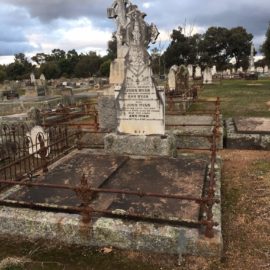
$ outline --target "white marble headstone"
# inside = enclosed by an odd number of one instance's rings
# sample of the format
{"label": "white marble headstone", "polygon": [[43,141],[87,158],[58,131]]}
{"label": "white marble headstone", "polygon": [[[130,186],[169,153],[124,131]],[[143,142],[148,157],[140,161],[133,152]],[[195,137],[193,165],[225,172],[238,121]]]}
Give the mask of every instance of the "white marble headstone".
{"label": "white marble headstone", "polygon": [[200,78],[202,76],[201,69],[199,66],[196,66],[195,71],[195,76],[196,78]]}
{"label": "white marble headstone", "polygon": [[212,74],[213,76],[216,75],[217,71],[215,64],[214,67],[213,65],[211,72],[212,70]]}
{"label": "white marble headstone", "polygon": [[168,83],[169,89],[170,91],[174,91],[176,88],[176,74],[178,67],[179,66],[174,65],[170,68],[168,76]]}
{"label": "white marble headstone", "polygon": [[[31,140],[29,150],[29,154],[35,154],[34,156],[37,158],[41,158],[40,154],[36,153],[41,149],[41,145],[39,139],[39,135],[43,139],[45,148],[46,146],[47,148],[49,144],[49,134],[45,132],[43,128],[40,126],[36,126],[32,128],[31,131],[26,134]],[[47,150],[46,156],[48,156],[50,152],[50,151],[49,147]]]}
{"label": "white marble headstone", "polygon": [[256,70],[256,72],[261,73],[265,72],[264,71],[264,68],[262,67],[257,67]]}
{"label": "white marble headstone", "polygon": [[212,84],[212,74],[211,69],[212,68],[206,67],[203,73],[203,84]]}
{"label": "white marble headstone", "polygon": [[30,77],[31,84],[34,84],[36,80],[35,77],[34,73],[32,73],[31,72]]}
{"label": "white marble headstone", "polygon": [[239,67],[241,68],[238,68],[238,72],[241,73],[243,72],[243,67]]}
{"label": "white marble headstone", "polygon": [[40,75],[40,80],[45,81],[46,81],[45,75],[43,74]]}
{"label": "white marble headstone", "polygon": [[189,77],[193,77],[193,67],[190,63],[187,67],[189,73]]}

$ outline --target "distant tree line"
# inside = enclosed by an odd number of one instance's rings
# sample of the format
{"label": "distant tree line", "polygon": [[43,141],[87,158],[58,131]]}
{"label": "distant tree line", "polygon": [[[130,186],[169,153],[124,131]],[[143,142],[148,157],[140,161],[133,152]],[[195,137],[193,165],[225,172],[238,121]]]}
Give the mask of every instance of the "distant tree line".
{"label": "distant tree line", "polygon": [[85,53],[78,54],[78,52],[74,49],[67,52],[60,49],[54,49],[50,54],[38,53],[30,59],[33,61],[29,61],[26,56],[22,53],[15,54],[14,58],[14,62],[8,65],[0,65],[0,81],[6,80],[14,80],[29,79],[32,72],[34,72],[37,77],[43,73],[47,79],[56,79],[62,77],[70,78],[75,77],[81,78],[95,76],[109,76],[110,66],[111,61],[116,57],[116,41],[114,37],[108,42],[107,54],[103,57],[92,51]]}
{"label": "distant tree line", "polygon": [[[229,29],[222,27],[210,27],[204,34],[185,35],[185,29],[179,27],[173,30],[170,36],[171,41],[167,49],[163,53],[157,46],[152,50],[153,68],[154,72],[161,74],[164,72],[168,72],[168,69],[173,65],[189,64],[198,65],[204,68],[207,66],[212,67],[214,64],[217,68],[217,70],[223,70],[234,67],[236,68],[243,67],[244,70],[248,68],[253,35],[247,31],[244,27],[237,27]],[[270,65],[270,23],[266,34],[266,38],[260,49],[264,56],[265,57],[254,64],[257,66],[261,66]],[[235,64],[232,64],[232,59],[235,59]]]}
{"label": "distant tree line", "polygon": [[[160,54],[161,62],[159,59],[159,65],[166,67],[167,70],[173,65],[189,64],[198,65],[204,68],[207,66],[211,67],[215,64],[218,70],[223,70],[232,67],[231,60],[235,58],[235,68],[239,68],[241,65],[244,69],[248,68],[250,51],[253,35],[247,32],[245,28],[239,27],[229,29],[222,27],[211,27],[203,34],[196,34],[188,36],[184,34],[184,28],[179,27],[173,30],[171,36],[171,41],[166,51]],[[158,49],[155,47],[151,54],[157,59]],[[157,61],[155,62],[156,67],[153,69],[157,69]]]}
{"label": "distant tree line", "polygon": [[[158,47],[153,48],[151,53],[153,70],[155,74],[159,74],[166,73],[171,66],[185,64],[199,65],[203,67],[216,65],[218,70],[222,70],[232,67],[231,60],[235,58],[235,69],[241,66],[245,69],[247,69],[249,62],[250,49],[253,37],[253,35],[247,32],[245,28],[241,27],[237,27],[229,29],[222,27],[211,27],[203,34],[185,35],[183,28],[179,27],[172,31],[170,44],[164,52]],[[114,36],[108,43],[107,55],[101,56],[95,52],[83,53],[79,54],[76,50],[65,51],[60,49],[54,49],[50,54],[38,53],[31,58],[32,62],[29,61],[23,53],[16,54],[14,58],[14,62],[8,65],[0,65],[0,82],[6,79],[11,80],[28,79],[32,71],[38,76],[43,73],[47,79],[56,79],[62,77],[70,78],[75,77],[105,76],[109,76],[110,64],[112,60],[116,58],[117,44]],[[260,65],[270,64],[270,24],[266,34],[266,40],[261,47],[261,51],[266,57],[256,63]]]}

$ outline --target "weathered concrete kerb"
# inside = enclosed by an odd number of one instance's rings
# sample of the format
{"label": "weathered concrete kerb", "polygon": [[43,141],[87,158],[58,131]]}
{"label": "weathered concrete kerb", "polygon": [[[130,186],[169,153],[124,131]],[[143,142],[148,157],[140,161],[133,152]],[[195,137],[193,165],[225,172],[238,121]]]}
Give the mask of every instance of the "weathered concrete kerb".
{"label": "weathered concrete kerb", "polygon": [[[125,219],[102,217],[94,218],[88,223],[83,223],[80,215],[75,214],[59,213],[4,206],[0,207],[0,231],[2,235],[8,235],[28,240],[50,240],[57,244],[74,245],[90,247],[97,247],[110,246],[121,249],[144,251],[156,253],[177,254],[181,257],[183,255],[195,255],[220,258],[223,247],[221,228],[221,204],[215,204],[213,210],[213,220],[220,225],[214,228],[214,238],[209,238],[205,237],[203,229],[191,228],[178,225],[165,224],[161,224],[153,222],[135,221]],[[215,166],[216,186],[216,198],[220,200],[221,161],[218,159]],[[22,188],[14,187],[2,194],[0,199],[8,202],[13,200],[12,196],[18,197]],[[136,158],[130,162],[132,163],[124,170],[122,178],[119,174],[109,185],[114,185],[114,181],[118,182],[125,178],[130,170],[131,165],[137,168],[141,167]],[[176,210],[182,212],[184,217],[188,213],[183,208],[190,212],[190,208],[179,202],[179,207],[176,206]],[[51,172],[51,176],[55,175],[58,165],[52,165]],[[118,213],[125,213],[124,207],[113,210]],[[139,203],[135,201],[129,201],[134,208]],[[28,189],[24,189],[27,193],[20,198],[21,201],[24,196],[30,196]],[[201,177],[208,176],[207,167]],[[186,177],[181,181],[191,181],[190,177]],[[59,162],[60,169],[66,167]],[[58,206],[51,203],[47,206],[56,207]],[[209,180],[208,177],[205,178],[205,186]],[[188,166],[192,166],[189,161],[185,161]],[[69,160],[65,158],[67,164],[71,164]],[[131,187],[133,191],[132,185],[136,185],[139,183],[131,183]],[[172,188],[178,182],[172,182]],[[120,207],[117,200],[115,206]],[[40,204],[46,207],[46,202]],[[163,166],[160,161],[158,167]],[[77,161],[76,154],[73,159]],[[142,177],[138,174],[138,179]],[[73,166],[77,167],[76,162]],[[137,169],[133,171],[138,173]],[[174,175],[168,175],[170,178]],[[149,160],[147,162],[149,168]],[[199,173],[196,177],[200,177]]]}

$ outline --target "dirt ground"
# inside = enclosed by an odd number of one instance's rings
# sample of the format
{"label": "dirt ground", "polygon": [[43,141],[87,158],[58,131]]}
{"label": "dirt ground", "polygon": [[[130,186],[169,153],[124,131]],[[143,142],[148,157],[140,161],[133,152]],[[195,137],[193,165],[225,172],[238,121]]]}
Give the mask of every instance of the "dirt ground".
{"label": "dirt ground", "polygon": [[270,269],[270,151],[254,151],[224,150],[220,152],[223,160],[222,181],[222,209],[223,215],[222,219],[224,244],[224,253],[221,262],[195,258],[187,258],[183,266],[177,269],[196,269],[214,270],[218,269],[239,270]]}
{"label": "dirt ground", "polygon": [[67,249],[63,247],[53,250],[39,243],[35,243],[24,245],[18,245],[15,252],[14,245],[10,245],[8,241],[5,242],[1,241],[0,252],[0,259],[12,256],[23,256],[28,262],[25,264],[26,268],[1,268],[4,269],[72,269],[111,270],[115,269],[122,270],[126,269],[130,270],[134,269],[143,270],[185,270],[266,270],[270,270],[270,151],[254,151],[222,150],[220,154],[223,160],[222,183],[222,201],[223,221],[224,253],[221,261],[194,257],[185,257],[182,266],[176,266],[177,257],[154,256],[132,252],[121,252],[109,248],[95,251],[91,251],[82,249],[74,250]]}

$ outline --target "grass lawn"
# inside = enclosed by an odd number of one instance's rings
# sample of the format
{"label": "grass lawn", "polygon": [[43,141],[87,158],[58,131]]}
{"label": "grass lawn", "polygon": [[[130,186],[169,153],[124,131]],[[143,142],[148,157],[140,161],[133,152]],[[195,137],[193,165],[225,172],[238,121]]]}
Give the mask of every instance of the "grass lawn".
{"label": "grass lawn", "polygon": [[[270,79],[261,79],[257,81],[239,80],[223,80],[222,85],[216,84],[204,86],[203,90],[199,94],[199,98],[204,99],[212,98],[219,96],[221,99],[221,108],[224,118],[235,116],[243,116],[266,117],[270,117]],[[196,110],[207,109],[205,104],[194,104],[191,109]]]}

